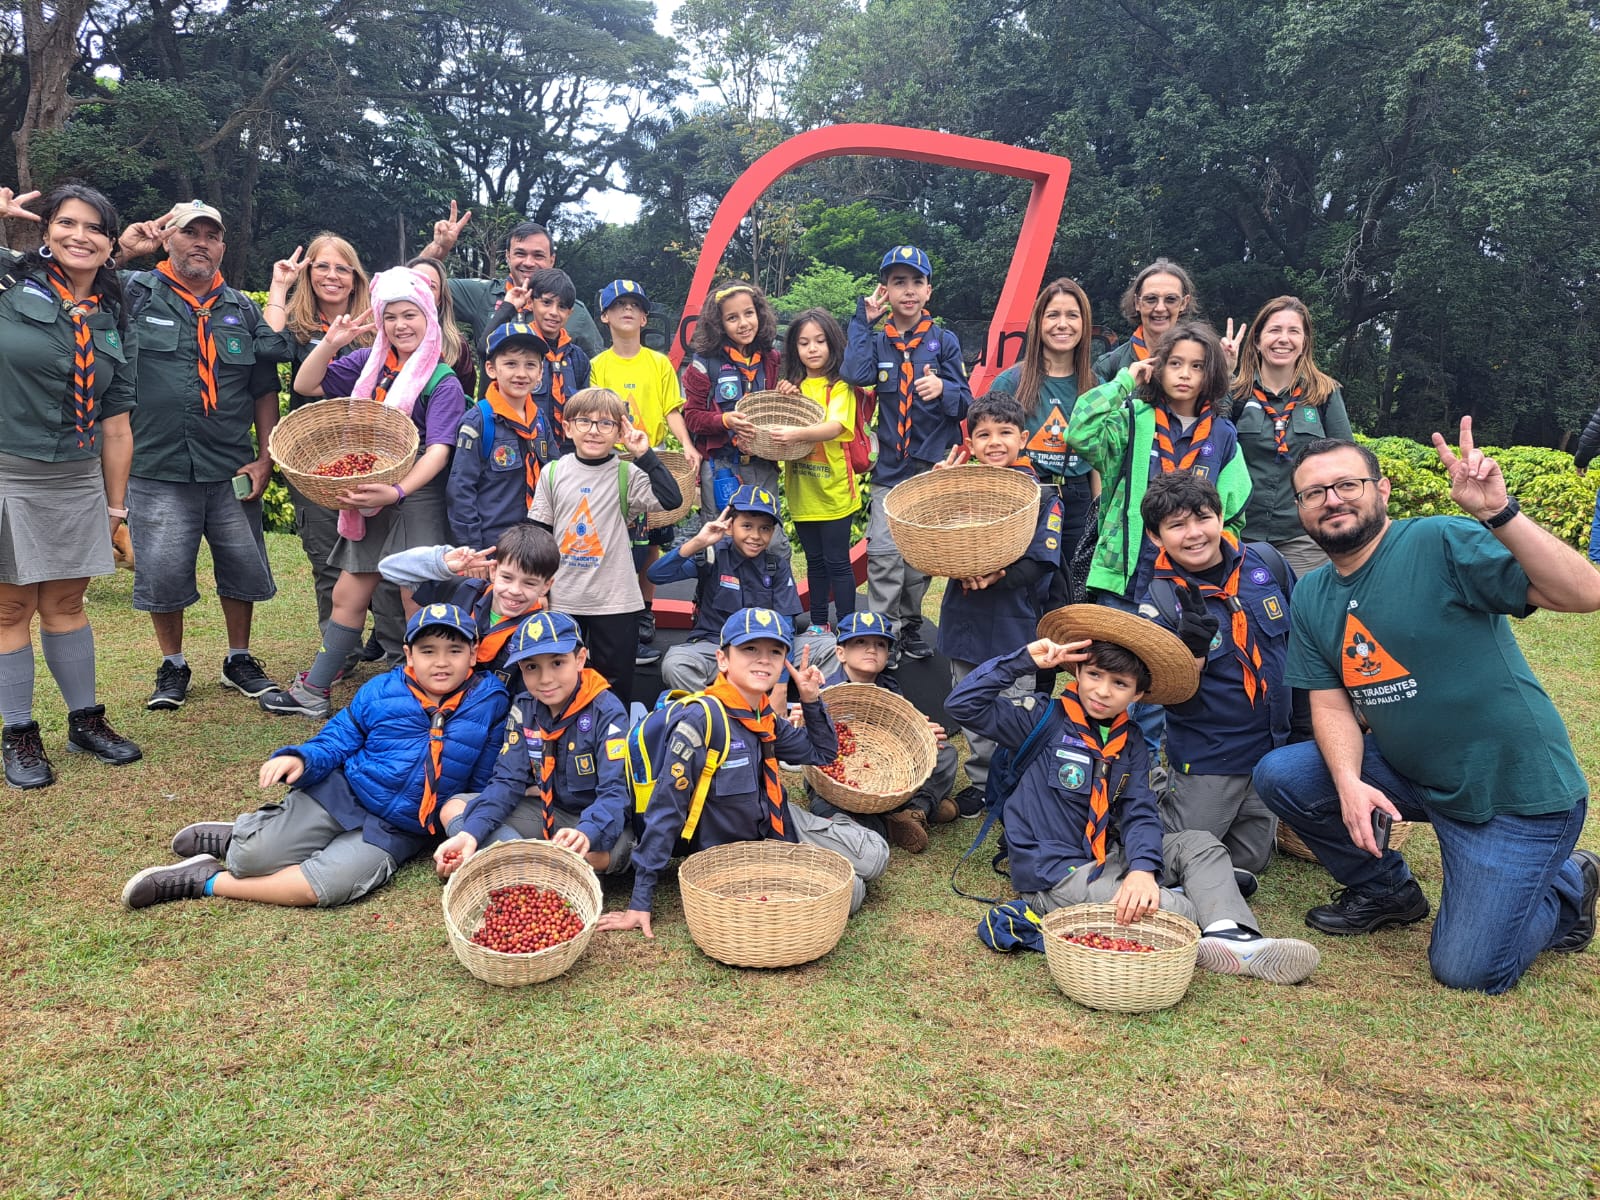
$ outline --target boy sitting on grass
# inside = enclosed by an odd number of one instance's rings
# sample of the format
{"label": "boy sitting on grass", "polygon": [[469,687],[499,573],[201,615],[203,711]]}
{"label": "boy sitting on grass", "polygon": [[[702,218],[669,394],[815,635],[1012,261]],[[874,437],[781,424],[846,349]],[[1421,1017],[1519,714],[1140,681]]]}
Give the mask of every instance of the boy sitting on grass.
{"label": "boy sitting on grass", "polygon": [[494,828],[493,840],[528,838],[549,840],[585,857],[596,872],[613,875],[627,868],[633,839],[629,821],[632,796],[626,770],[627,713],[601,674],[587,667],[587,652],[575,620],[562,613],[539,613],[524,621],[510,642],[506,666],[519,668],[521,684],[507,717],[504,740],[489,784],[479,796],[453,796],[441,815],[450,836],[433,855],[441,877],[447,877],[473,857],[480,837],[464,828],[469,818],[476,829]]}
{"label": "boy sitting on grass", "polygon": [[[731,615],[722,628],[717,659],[719,674],[705,693],[724,708],[729,724],[728,750],[703,795],[698,785],[711,741],[708,712],[701,704],[686,704],[666,732],[664,766],[648,801],[634,854],[635,884],[627,911],[604,914],[596,927],[602,930],[639,929],[652,938],[652,903],[657,882],[683,840],[685,854],[728,843],[769,839],[820,846],[841,853],[854,867],[851,912],[864,901],[866,881],[880,876],[890,855],[885,839],[845,818],[826,819],[788,804],[780,778],[779,758],[801,764],[825,764],[838,756],[837,734],[820,696],[824,676],[803,651],[798,666],[787,659],[794,642],[787,618],[768,609],[746,608]],[[788,668],[800,697],[805,729],[795,727],[772,710],[767,697]]]}
{"label": "boy sitting on grass", "polygon": [[[957,819],[957,806],[949,794],[957,774],[958,753],[947,741],[943,727],[929,720],[939,746],[932,774],[904,806],[884,814],[842,813],[813,791],[810,796],[811,811],[818,816],[844,815],[913,854],[922,853],[928,846],[928,824],[947,824]],[[870,684],[902,696],[902,689],[886,668],[896,635],[892,622],[880,613],[857,612],[840,619],[836,636],[839,668],[824,680],[825,687],[843,683]]]}
{"label": "boy sitting on grass", "polygon": [[[953,690],[945,705],[952,716],[1008,747],[1019,748],[1042,718],[1049,722],[1005,804],[1003,817],[1013,884],[1037,914],[1085,902],[1113,902],[1117,921],[1128,924],[1164,908],[1195,921],[1202,929],[1197,964],[1218,973],[1245,974],[1276,983],[1299,983],[1313,972],[1321,955],[1303,940],[1265,938],[1241,893],[1227,852],[1212,834],[1196,830],[1164,834],[1158,806],[1148,784],[1148,752],[1126,710],[1145,696],[1155,704],[1177,704],[1192,697],[1199,683],[1193,657],[1177,638],[1151,621],[1102,605],[1073,605],[1048,614],[1040,625],[1041,639],[983,664]],[[1076,675],[1056,702],[1039,693],[1006,702],[1003,694],[1020,675],[1073,663]]]}
{"label": "boy sitting on grass", "polygon": [[[219,896],[287,906],[336,906],[357,900],[386,883],[400,866],[435,842],[442,833],[441,805],[454,793],[482,788],[495,764],[495,734],[507,713],[508,693],[497,676],[473,671],[476,628],[471,618],[454,605],[431,605],[415,613],[407,625],[404,668],[373,678],[306,744],[279,749],[259,770],[262,789],[286,782],[294,786],[281,800],[230,821],[186,825],[173,838],[172,847],[185,861],[138,871],[122,889],[123,906],[134,910],[173,900]],[[469,823],[480,838],[492,831]]]}

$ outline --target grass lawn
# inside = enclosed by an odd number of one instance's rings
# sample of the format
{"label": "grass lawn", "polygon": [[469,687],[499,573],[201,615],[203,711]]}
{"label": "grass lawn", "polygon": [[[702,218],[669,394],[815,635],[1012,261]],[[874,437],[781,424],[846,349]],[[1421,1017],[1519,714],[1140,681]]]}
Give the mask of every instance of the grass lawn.
{"label": "grass lawn", "polygon": [[[0,985],[0,1196],[1004,1197],[1008,1196],[1577,1197],[1600,1193],[1600,953],[1541,959],[1516,991],[1500,999],[1448,992],[1431,982],[1424,957],[1429,924],[1353,941],[1322,938],[1323,966],[1305,986],[1286,988],[1201,973],[1176,1010],[1127,1018],[1082,1010],[1054,990],[1041,956],[997,957],[972,936],[979,909],[948,891],[948,872],[976,829],[969,822],[936,831],[928,854],[895,859],[833,954],[804,968],[768,974],[720,967],[691,945],[671,886],[660,896],[657,940],[599,934],[572,973],[543,986],[503,992],[472,980],[447,950],[432,870],[414,864],[372,899],[340,911],[281,911],[219,900],[124,913],[117,896],[129,873],[166,858],[176,827],[253,806],[257,765],[280,743],[310,736],[311,724],[270,718],[216,682],[223,637],[214,598],[190,610],[195,692],[179,713],[144,712],[157,658],[148,619],[130,610],[131,576],[123,572],[91,588],[104,699],[117,726],[145,746],[146,761],[117,771],[63,752],[65,713],[41,661],[38,711],[61,781],[47,791],[1,791],[7,854],[0,917],[5,979]],[[1600,779],[1600,620],[1540,613],[1520,628],[1528,655],[1566,717],[1590,780]],[[295,539],[270,538],[282,595],[258,611],[256,648],[281,680],[310,659],[314,616],[308,572]],[[1255,904],[1268,932],[1303,934],[1302,911],[1325,898],[1332,882],[1316,866],[1284,859],[1265,878]],[[1414,870],[1435,901],[1441,876],[1436,843],[1422,830],[1408,848]]]}

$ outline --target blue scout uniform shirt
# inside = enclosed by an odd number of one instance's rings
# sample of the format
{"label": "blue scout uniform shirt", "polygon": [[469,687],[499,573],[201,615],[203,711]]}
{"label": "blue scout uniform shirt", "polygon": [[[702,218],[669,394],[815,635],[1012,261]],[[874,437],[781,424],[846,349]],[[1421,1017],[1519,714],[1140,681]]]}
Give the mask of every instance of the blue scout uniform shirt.
{"label": "blue scout uniform shirt", "polygon": [[[1014,749],[1020,747],[1049,705],[1054,709],[1045,743],[1025,769],[1014,791],[1005,799],[1004,822],[1013,884],[1020,893],[1050,891],[1074,870],[1095,864],[1085,833],[1090,816],[1090,794],[1096,757],[1067,725],[1060,704],[1041,694],[1007,700],[1000,695],[1020,676],[1037,670],[1026,648],[984,662],[953,689],[945,703],[947,713],[962,726]],[[1112,800],[1108,841],[1120,841],[1129,870],[1145,870],[1161,876],[1163,831],[1157,801],[1148,784],[1149,758],[1137,727],[1131,727],[1124,749],[1112,763],[1108,780]]]}
{"label": "blue scout uniform shirt", "polygon": [[526,456],[533,454],[541,468],[558,455],[545,413],[540,409],[533,439],[523,439],[501,416],[490,414],[492,440],[487,458],[483,452],[484,414],[480,405],[470,404],[460,427],[448,475],[447,512],[453,539],[458,545],[477,547],[492,545],[500,532],[527,518],[529,507],[526,483]]}
{"label": "blue scout uniform shirt", "polygon": [[865,316],[865,299],[860,300],[848,327],[846,347],[840,370],[842,379],[859,386],[876,389],[879,456],[872,473],[873,483],[887,487],[924,471],[945,458],[951,447],[962,440],[961,426],[972,398],[967,381],[959,342],[955,335],[935,323],[910,355],[914,379],[923,377],[924,368],[931,364],[946,386],[940,397],[925,402],[913,392],[908,445],[901,445],[897,426],[902,358],[883,331],[874,329]]}
{"label": "blue scout uniform shirt", "polygon": [[[576,827],[589,838],[592,850],[608,853],[615,844],[630,811],[632,799],[626,761],[627,713],[621,700],[607,688],[571,719],[564,737],[555,744],[556,766],[552,782],[555,807],[577,818]],[[493,833],[525,797],[537,800],[546,744],[538,729],[559,724],[560,713],[554,713],[524,690],[518,693],[506,717],[504,738],[489,783],[467,810],[468,828],[483,828]]]}
{"label": "blue scout uniform shirt", "polygon": [[[1215,413],[1207,445],[1203,445],[1191,471],[1196,475],[1216,484],[1221,470],[1239,452],[1237,431],[1231,421]],[[1125,598],[1136,601],[1147,594],[1152,578],[1157,545],[1147,530],[1140,546],[1136,564]],[[1199,424],[1197,420],[1186,430],[1174,437],[1174,452],[1180,462],[1193,444],[1193,434]],[[1148,479],[1156,479],[1161,473],[1161,462],[1156,443],[1152,439]]]}
{"label": "blue scout uniform shirt", "polygon": [[713,560],[708,562],[706,550],[686,559],[674,551],[657,560],[647,571],[647,578],[655,584],[667,584],[684,579],[699,579],[696,598],[696,620],[688,641],[719,640],[724,621],[742,608],[767,608],[794,619],[796,629],[809,628],[809,618],[799,599],[788,555],[774,554],[770,548],[754,558],[745,557],[727,537],[709,549]]}
{"label": "blue scout uniform shirt", "polygon": [[[1195,695],[1183,704],[1167,706],[1168,758],[1175,770],[1198,775],[1243,775],[1251,773],[1262,756],[1288,740],[1292,692],[1283,682],[1290,626],[1291,577],[1287,589],[1281,588],[1261,555],[1248,543],[1243,546],[1244,559],[1237,595],[1253,631],[1262,661],[1260,678],[1267,685],[1266,697],[1252,706],[1243,688],[1243,668],[1235,652],[1230,609],[1222,597],[1208,597],[1207,610],[1219,621]],[[1230,573],[1241,552],[1224,540],[1221,571],[1205,573],[1209,582],[1219,583]],[[1140,612],[1170,629],[1177,628],[1151,603],[1148,588],[1141,598]],[[1180,572],[1194,580],[1197,573]],[[1181,613],[1182,594],[1176,599]]]}
{"label": "blue scout uniform shirt", "polygon": [[502,617],[498,623],[493,620],[493,591],[489,581],[470,577],[454,577],[444,580],[427,580],[413,590],[413,599],[420,608],[435,604],[454,604],[472,616],[480,633],[478,654],[482,654],[485,643],[496,642],[493,655],[486,660],[480,657],[475,669],[498,677],[511,688],[520,686],[520,672],[505,665],[511,635],[519,625],[534,613],[545,610],[546,604],[542,601],[532,608],[514,617]]}
{"label": "blue scout uniform shirt", "polygon": [[[687,705],[666,736],[668,768],[661,772],[647,806],[632,861],[636,880],[628,909],[651,912],[655,883],[673,855],[688,816],[690,801],[706,756],[706,715],[701,705]],[[689,852],[731,843],[762,840],[773,835],[762,783],[761,742],[738,722],[730,719],[729,754],[713,776]],[[830,763],[838,754],[837,734],[825,704],[820,701],[802,704],[806,729],[797,729],[779,716],[775,724],[777,757],[783,761],[805,765]],[[784,841],[798,841],[784,798]]]}
{"label": "blue scout uniform shirt", "polygon": [[[565,385],[564,395],[568,401],[579,391],[590,386],[590,356],[574,339],[568,343],[560,368],[546,360],[540,385],[532,394],[545,428],[553,432],[556,428],[554,417],[553,376],[559,370]],[[551,461],[562,454],[575,452],[574,442],[564,428],[553,453],[543,461]]]}
{"label": "blue scout uniform shirt", "polygon": [[[897,695],[904,695],[903,690],[891,673],[886,670],[880,673],[873,682],[877,686]],[[825,678],[824,687],[854,682],[848,678],[844,666],[838,666],[833,673]]]}
{"label": "blue scout uniform shirt", "polygon": [[[1052,494],[1041,497],[1034,536],[1020,562],[1031,560],[1043,568],[1034,578],[1015,573],[1016,563],[1009,566],[1007,575],[984,590],[966,591],[957,580],[948,580],[941,606],[937,641],[939,652],[949,659],[972,663],[983,661],[996,645],[1023,644],[1034,640],[1048,586],[1060,560],[1062,515],[1060,500]],[[1030,468],[1014,466],[1030,478],[1037,478]]]}

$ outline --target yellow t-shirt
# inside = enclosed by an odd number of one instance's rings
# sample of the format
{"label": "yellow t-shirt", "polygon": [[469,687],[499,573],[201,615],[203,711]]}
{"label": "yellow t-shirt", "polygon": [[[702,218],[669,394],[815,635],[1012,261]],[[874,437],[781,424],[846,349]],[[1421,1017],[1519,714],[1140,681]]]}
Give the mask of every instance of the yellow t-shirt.
{"label": "yellow t-shirt", "polygon": [[856,480],[848,465],[845,448],[854,436],[856,401],[854,387],[842,381],[835,381],[831,386],[822,378],[807,378],[801,384],[802,393],[825,408],[825,420],[837,420],[842,426],[842,432],[836,439],[818,444],[805,459],[785,461],[783,485],[791,516],[798,521],[817,521],[834,519],[855,513],[861,504]]}
{"label": "yellow t-shirt", "polygon": [[590,386],[607,388],[617,393],[628,406],[634,424],[645,430],[653,447],[663,445],[669,433],[665,415],[682,407],[684,398],[679,380],[668,356],[643,345],[632,358],[623,358],[610,348],[593,358],[590,370]]}

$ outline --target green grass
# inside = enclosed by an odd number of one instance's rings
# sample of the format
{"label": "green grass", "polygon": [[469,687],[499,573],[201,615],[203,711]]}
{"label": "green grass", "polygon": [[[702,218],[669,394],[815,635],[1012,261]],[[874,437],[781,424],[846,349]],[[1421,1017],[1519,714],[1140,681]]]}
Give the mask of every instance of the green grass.
{"label": "green grass", "polygon": [[[118,771],[61,752],[65,715],[41,664],[39,715],[62,780],[48,791],[0,793],[7,851],[0,919],[4,979],[0,989],[0,1196],[135,1196],[1028,1197],[1032,1196],[1583,1197],[1600,1190],[1600,956],[1543,957],[1513,994],[1496,999],[1444,991],[1427,975],[1427,925],[1353,941],[1322,939],[1323,968],[1297,989],[1201,974],[1176,1010],[1134,1018],[1087,1012],[1057,993],[1039,956],[996,957],[971,936],[979,908],[951,896],[945,880],[974,827],[937,829],[927,855],[895,859],[833,954],[808,966],[775,974],[722,968],[693,948],[670,886],[661,898],[658,940],[602,934],[571,973],[543,986],[502,992],[466,976],[446,947],[432,872],[414,865],[369,901],[338,911],[283,911],[218,901],[123,913],[117,894],[131,871],[166,859],[171,831],[194,819],[227,817],[253,803],[260,759],[311,727],[268,718],[214,681],[223,640],[214,600],[190,612],[196,694],[178,714],[144,713],[157,655],[146,618],[131,612],[127,573],[93,585],[104,699],[119,727],[145,745],[146,761]],[[1540,614],[1521,627],[1526,650],[1568,721],[1589,778],[1600,778],[1600,702],[1591,691],[1600,627],[1593,618]],[[282,679],[311,651],[312,607],[304,559],[292,538],[271,538],[282,596],[259,610],[257,649]],[[1331,885],[1319,868],[1286,859],[1266,875],[1256,906],[1269,932],[1293,933]],[[1412,867],[1436,899],[1440,873],[1436,844],[1424,830],[1412,841]]]}

